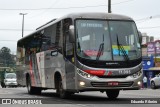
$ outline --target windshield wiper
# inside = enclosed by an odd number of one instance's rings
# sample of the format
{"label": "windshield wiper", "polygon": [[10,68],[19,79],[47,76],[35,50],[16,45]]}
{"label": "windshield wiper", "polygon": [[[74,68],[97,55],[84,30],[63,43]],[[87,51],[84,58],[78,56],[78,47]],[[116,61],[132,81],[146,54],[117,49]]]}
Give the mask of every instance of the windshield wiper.
{"label": "windshield wiper", "polygon": [[117,42],[119,53],[119,57],[120,55],[120,51],[121,51],[125,60],[125,61],[129,61],[129,58],[123,46],[121,46],[123,45],[119,43],[118,35],[116,35],[117,37]]}
{"label": "windshield wiper", "polygon": [[104,33],[103,36],[103,42],[100,44],[99,49],[97,55],[96,60],[97,62],[102,54],[103,54],[104,50]]}

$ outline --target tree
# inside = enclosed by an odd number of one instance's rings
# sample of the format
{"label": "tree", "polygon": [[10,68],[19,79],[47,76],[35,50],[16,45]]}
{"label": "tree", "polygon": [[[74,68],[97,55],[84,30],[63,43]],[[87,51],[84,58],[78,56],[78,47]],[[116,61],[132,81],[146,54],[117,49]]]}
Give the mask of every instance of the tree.
{"label": "tree", "polygon": [[0,51],[0,63],[3,63],[3,66],[9,67],[10,64],[15,64],[15,62],[11,54],[10,55],[11,51],[10,49],[6,47],[2,47]]}

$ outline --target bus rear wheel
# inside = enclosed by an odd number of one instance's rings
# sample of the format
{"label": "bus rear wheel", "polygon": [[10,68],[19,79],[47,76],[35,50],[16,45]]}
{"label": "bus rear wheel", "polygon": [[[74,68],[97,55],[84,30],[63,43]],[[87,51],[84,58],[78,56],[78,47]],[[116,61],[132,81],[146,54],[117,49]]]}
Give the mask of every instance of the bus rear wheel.
{"label": "bus rear wheel", "polygon": [[113,89],[115,90],[108,90],[106,91],[106,95],[107,95],[109,99],[116,99],[118,97],[119,93],[120,90]]}
{"label": "bus rear wheel", "polygon": [[41,89],[39,88],[34,87],[31,85],[31,81],[30,77],[28,77],[26,82],[28,93],[32,95],[33,94],[41,94]]}

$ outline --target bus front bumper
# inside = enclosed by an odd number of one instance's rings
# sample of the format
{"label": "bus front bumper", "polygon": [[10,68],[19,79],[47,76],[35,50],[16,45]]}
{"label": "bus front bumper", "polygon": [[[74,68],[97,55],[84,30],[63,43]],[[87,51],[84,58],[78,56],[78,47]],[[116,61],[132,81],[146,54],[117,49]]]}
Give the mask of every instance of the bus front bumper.
{"label": "bus front bumper", "polygon": [[110,89],[126,90],[137,90],[141,88],[142,86],[142,75],[141,75],[137,78],[132,78],[129,76],[125,78],[100,78],[96,77],[96,76],[90,79],[85,78],[79,75],[78,74],[77,86],[77,90],[80,91],[104,91]]}

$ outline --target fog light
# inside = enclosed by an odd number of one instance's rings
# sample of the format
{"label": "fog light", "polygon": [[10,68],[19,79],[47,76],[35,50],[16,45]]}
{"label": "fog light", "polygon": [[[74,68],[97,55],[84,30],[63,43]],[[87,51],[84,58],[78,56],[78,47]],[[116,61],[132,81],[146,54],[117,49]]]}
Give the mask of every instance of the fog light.
{"label": "fog light", "polygon": [[80,86],[84,86],[85,84],[86,83],[81,81],[80,84]]}
{"label": "fog light", "polygon": [[136,83],[139,85],[141,85],[141,82],[139,81]]}

